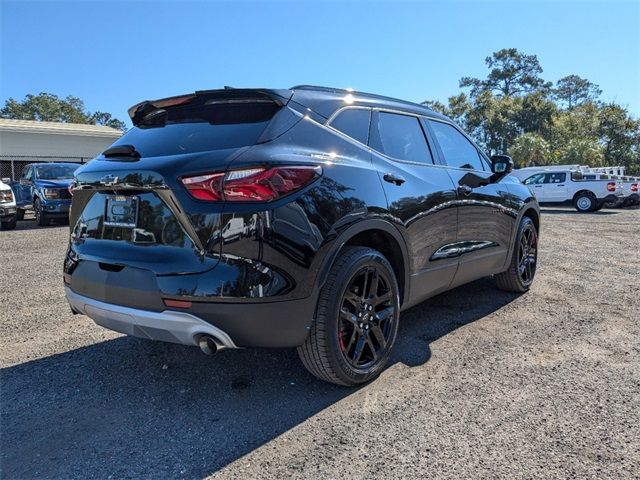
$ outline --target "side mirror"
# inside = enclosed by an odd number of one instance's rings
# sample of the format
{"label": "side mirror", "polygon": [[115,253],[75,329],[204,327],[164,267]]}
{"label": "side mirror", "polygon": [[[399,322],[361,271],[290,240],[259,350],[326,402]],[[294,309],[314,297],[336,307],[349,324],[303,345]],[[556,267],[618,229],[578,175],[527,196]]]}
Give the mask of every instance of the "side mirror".
{"label": "side mirror", "polygon": [[514,164],[512,158],[506,155],[493,155],[491,158],[492,163],[491,168],[494,175],[492,177],[492,182],[496,182],[498,181],[510,173],[513,169]]}
{"label": "side mirror", "polygon": [[5,177],[0,180],[2,183],[9,184],[11,181],[12,180],[8,177]]}

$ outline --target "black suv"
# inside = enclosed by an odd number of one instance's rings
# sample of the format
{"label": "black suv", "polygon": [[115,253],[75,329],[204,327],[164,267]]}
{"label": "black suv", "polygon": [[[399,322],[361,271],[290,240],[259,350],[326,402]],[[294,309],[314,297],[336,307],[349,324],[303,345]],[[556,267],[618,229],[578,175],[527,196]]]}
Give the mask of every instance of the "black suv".
{"label": "black suv", "polygon": [[227,347],[296,347],[304,364],[317,378],[344,385],[358,385],[378,375],[388,360],[397,333],[400,311],[439,293],[487,275],[495,275],[499,288],[523,293],[530,287],[536,270],[539,208],[529,189],[508,176],[513,164],[507,156],[486,157],[451,120],[417,104],[371,94],[312,86],[299,86],[286,90],[224,88],[140,103],[128,110],[134,127],[102,154],[76,172],[71,215],[71,237],[64,267],[66,294],[73,312],[86,314],[105,328],[145,338],[199,346],[208,354]]}

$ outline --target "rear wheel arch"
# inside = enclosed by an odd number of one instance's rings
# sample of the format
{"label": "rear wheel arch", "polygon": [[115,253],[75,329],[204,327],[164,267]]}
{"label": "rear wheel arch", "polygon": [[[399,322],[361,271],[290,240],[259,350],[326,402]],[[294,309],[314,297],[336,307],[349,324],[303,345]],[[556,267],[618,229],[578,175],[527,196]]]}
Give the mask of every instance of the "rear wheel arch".
{"label": "rear wheel arch", "polygon": [[317,288],[321,288],[326,281],[331,267],[343,249],[349,246],[359,246],[371,248],[378,251],[387,258],[395,273],[400,293],[401,305],[408,299],[409,289],[409,257],[405,241],[399,230],[392,224],[383,220],[373,219],[367,219],[350,226],[335,239],[332,249],[326,256],[317,278]]}
{"label": "rear wheel arch", "polygon": [[528,216],[532,220],[538,234],[540,230],[540,211],[536,202],[535,204],[535,199],[532,199],[531,202],[525,204],[525,206],[521,208],[514,223],[508,252],[505,259],[504,268],[506,269],[511,262],[514,248],[518,231],[523,218]]}
{"label": "rear wheel arch", "polygon": [[593,192],[587,189],[583,189],[575,193],[573,197],[573,201],[575,201],[579,196],[586,195],[593,196],[595,199],[596,195]]}
{"label": "rear wheel arch", "polygon": [[531,218],[533,222],[537,232],[539,233],[540,229],[540,217],[538,211],[537,211],[533,208],[529,208],[523,212],[523,217],[527,217]]}

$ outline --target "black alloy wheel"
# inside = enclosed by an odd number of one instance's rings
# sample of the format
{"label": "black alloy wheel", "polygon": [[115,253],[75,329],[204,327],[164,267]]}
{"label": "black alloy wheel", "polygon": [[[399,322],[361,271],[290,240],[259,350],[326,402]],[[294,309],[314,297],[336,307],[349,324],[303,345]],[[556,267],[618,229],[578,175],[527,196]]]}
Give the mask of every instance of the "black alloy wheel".
{"label": "black alloy wheel", "polygon": [[527,291],[532,284],[535,276],[537,266],[538,244],[538,231],[532,217],[524,216],[519,224],[514,247],[509,267],[506,271],[495,275],[498,288],[505,291],[522,293]]}
{"label": "black alloy wheel", "polygon": [[363,384],[379,375],[388,362],[397,334],[400,310],[399,288],[393,268],[381,253],[370,248],[349,246],[344,248],[332,266],[327,279],[320,292],[315,318],[312,323],[310,333],[305,343],[298,348],[299,355],[306,368],[317,378],[340,385],[351,386]]}
{"label": "black alloy wheel", "polygon": [[534,279],[537,263],[537,233],[535,227],[532,223],[528,223],[523,230],[521,234],[518,249],[518,272],[524,286],[530,286]]}
{"label": "black alloy wheel", "polygon": [[340,313],[340,320],[338,324],[338,339],[341,352],[345,359],[354,369],[365,371],[377,361],[384,356],[395,330],[395,324],[397,317],[390,287],[390,281],[384,272],[374,266],[366,266],[353,276],[342,297]]}

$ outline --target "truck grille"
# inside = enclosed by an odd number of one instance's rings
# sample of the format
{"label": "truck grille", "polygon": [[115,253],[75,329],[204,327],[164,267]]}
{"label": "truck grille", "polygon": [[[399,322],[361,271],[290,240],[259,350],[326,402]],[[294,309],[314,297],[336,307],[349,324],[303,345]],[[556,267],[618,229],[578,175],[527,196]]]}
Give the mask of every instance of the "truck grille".
{"label": "truck grille", "polygon": [[65,189],[59,189],[59,193],[58,194],[60,199],[71,199],[72,197],[72,196],[68,189],[64,188]]}

